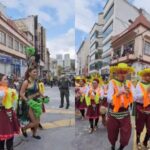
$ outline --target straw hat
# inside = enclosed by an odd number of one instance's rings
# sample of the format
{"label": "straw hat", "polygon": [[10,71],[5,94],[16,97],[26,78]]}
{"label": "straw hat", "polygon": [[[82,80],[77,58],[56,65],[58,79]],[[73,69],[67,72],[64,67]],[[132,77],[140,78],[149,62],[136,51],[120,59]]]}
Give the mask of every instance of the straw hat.
{"label": "straw hat", "polygon": [[133,73],[134,72],[134,68],[129,66],[125,63],[120,63],[116,66],[114,66],[110,67],[110,73],[115,73],[123,71],[126,73]]}
{"label": "straw hat", "polygon": [[147,69],[144,69],[138,72],[139,77],[140,76],[143,76],[147,74],[150,75],[150,68],[145,68]]}
{"label": "straw hat", "polygon": [[81,80],[81,77],[80,76],[76,76],[75,79],[76,80]]}

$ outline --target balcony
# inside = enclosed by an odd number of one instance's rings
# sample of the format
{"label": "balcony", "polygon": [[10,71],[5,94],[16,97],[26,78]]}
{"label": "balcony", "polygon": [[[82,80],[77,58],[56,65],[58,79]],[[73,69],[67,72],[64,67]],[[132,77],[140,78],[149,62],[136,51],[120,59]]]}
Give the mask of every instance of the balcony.
{"label": "balcony", "polygon": [[136,60],[136,58],[135,54],[128,54],[124,56],[119,57],[121,56],[116,57],[118,58],[114,57],[113,58],[111,62],[112,65],[123,62],[128,62]]}

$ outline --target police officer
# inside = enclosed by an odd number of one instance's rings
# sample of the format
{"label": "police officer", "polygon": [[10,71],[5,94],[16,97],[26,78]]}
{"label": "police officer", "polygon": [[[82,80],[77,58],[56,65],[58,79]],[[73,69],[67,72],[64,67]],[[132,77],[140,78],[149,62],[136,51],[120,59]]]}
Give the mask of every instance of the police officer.
{"label": "police officer", "polygon": [[66,104],[67,102],[66,107],[66,109],[68,109],[70,104],[69,103],[69,80],[63,75],[62,75],[58,83],[58,86],[60,91],[61,103],[59,107],[59,108],[63,108],[64,104],[64,96],[66,99]]}

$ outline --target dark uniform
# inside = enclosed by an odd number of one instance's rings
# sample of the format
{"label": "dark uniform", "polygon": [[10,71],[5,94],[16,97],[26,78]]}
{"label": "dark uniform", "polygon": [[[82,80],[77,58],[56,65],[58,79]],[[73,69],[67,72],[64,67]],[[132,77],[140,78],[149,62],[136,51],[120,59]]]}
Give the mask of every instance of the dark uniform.
{"label": "dark uniform", "polygon": [[59,108],[62,108],[64,105],[64,96],[66,99],[66,104],[67,102],[66,107],[67,110],[69,107],[69,80],[66,78],[64,77],[60,79],[58,83],[58,86],[60,90],[61,103]]}

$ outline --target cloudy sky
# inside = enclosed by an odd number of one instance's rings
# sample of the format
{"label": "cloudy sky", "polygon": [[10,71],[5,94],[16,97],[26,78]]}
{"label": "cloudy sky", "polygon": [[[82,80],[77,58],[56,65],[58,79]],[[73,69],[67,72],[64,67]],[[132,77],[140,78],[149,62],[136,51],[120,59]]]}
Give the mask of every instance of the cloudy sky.
{"label": "cloudy sky", "polygon": [[[103,10],[103,6],[104,6],[107,0],[37,0],[0,0],[1,3],[7,7],[7,15],[11,17],[12,19],[16,19],[28,16],[29,15],[38,15],[39,17],[39,22],[46,28],[47,32],[47,46],[49,49],[52,56],[53,58],[57,54],[62,53],[70,53],[72,58],[75,58],[75,52],[79,47],[81,43],[86,37],[89,32],[95,21],[97,21],[97,14]],[[150,9],[149,0],[128,0],[132,3],[139,8],[141,7],[145,9],[150,13]]]}

